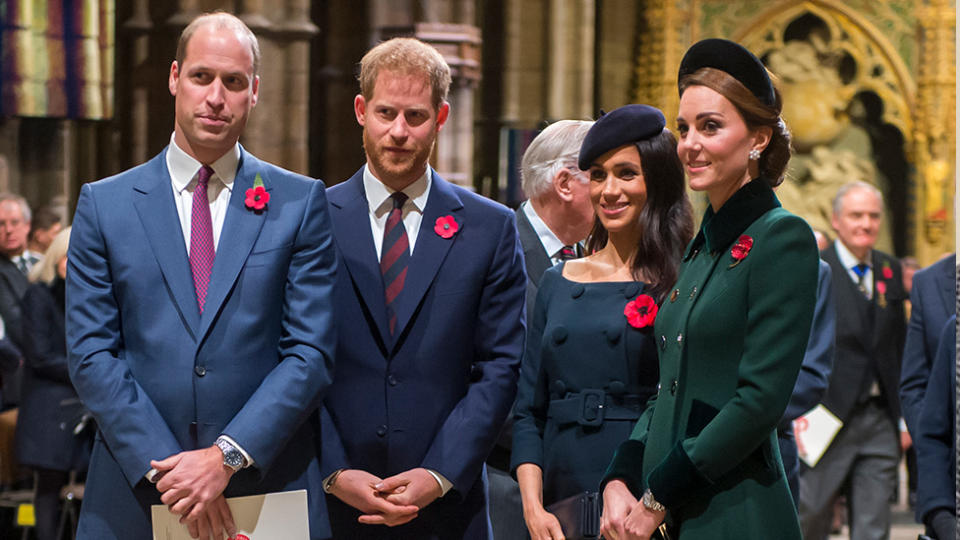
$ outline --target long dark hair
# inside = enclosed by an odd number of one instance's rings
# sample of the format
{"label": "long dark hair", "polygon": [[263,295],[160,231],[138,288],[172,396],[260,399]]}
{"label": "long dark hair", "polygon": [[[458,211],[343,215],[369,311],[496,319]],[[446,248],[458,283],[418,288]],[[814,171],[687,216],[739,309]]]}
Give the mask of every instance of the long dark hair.
{"label": "long dark hair", "polygon": [[[632,263],[631,271],[635,280],[646,277],[650,286],[647,292],[659,302],[670,287],[676,282],[682,251],[693,235],[692,207],[686,194],[683,167],[677,153],[677,139],[667,128],[658,135],[635,143],[641,162],[641,169],[646,187],[647,199],[638,219],[642,231]],[[592,253],[604,247],[608,239],[608,233],[596,217],[594,225],[587,241],[587,251]]]}

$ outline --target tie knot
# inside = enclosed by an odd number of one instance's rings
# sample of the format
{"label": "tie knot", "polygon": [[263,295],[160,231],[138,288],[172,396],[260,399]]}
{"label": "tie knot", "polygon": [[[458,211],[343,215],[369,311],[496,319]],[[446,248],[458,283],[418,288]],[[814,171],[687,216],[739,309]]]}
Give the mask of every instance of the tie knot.
{"label": "tie knot", "polygon": [[859,277],[857,278],[863,278],[870,267],[866,263],[861,263],[854,266],[853,269],[854,273]]}
{"label": "tie knot", "polygon": [[390,195],[393,205],[393,209],[401,209],[407,200],[409,196],[401,191],[397,191]]}
{"label": "tie knot", "polygon": [[212,176],[214,172],[212,168],[205,164],[197,173],[197,181],[199,185],[206,186],[209,180]]}
{"label": "tie knot", "polygon": [[555,254],[555,258],[562,260],[569,260],[577,258],[576,248],[570,245],[565,245]]}

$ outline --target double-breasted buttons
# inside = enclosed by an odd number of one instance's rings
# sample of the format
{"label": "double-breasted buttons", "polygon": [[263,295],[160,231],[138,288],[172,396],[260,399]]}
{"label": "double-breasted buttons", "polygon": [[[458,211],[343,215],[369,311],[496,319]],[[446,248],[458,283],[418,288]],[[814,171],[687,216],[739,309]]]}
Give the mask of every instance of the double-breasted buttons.
{"label": "double-breasted buttons", "polygon": [[387,427],[386,425],[382,425],[377,428],[376,433],[379,437],[384,437],[387,433]]}
{"label": "double-breasted buttons", "polygon": [[689,293],[689,297],[692,301],[694,299],[698,290],[697,286],[695,285],[694,285],[691,290],[690,295]]}
{"label": "double-breasted buttons", "polygon": [[197,365],[194,369],[195,373],[198,377],[202,377],[206,375],[206,370],[204,366]]}

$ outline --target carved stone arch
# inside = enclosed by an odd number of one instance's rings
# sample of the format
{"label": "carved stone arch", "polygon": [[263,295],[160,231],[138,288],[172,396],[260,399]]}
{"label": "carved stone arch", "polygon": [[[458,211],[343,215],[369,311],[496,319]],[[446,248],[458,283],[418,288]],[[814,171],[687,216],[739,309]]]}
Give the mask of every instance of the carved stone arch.
{"label": "carved stone arch", "polygon": [[864,91],[874,92],[884,103],[883,120],[901,130],[909,149],[915,137],[913,113],[916,97],[916,84],[905,63],[889,39],[874,25],[861,14],[849,8],[844,2],[828,0],[802,0],[791,3],[778,3],[742,26],[731,38],[739,42],[761,57],[784,46],[784,32],[789,24],[806,14],[813,15],[823,21],[829,30],[831,39],[838,41],[834,47],[847,53],[858,63],[856,77],[846,85],[849,98]]}

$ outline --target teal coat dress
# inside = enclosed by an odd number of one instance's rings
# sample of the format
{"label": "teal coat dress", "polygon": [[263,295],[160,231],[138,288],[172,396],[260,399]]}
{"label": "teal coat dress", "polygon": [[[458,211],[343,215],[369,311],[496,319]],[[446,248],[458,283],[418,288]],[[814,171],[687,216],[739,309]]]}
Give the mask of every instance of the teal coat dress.
{"label": "teal coat dress", "polygon": [[700,230],[685,252],[678,281],[662,304],[654,327],[660,353],[660,387],[634,428],[629,440],[620,445],[603,480],[623,479],[637,497],[648,487],[668,511],[667,521],[676,539],[801,539],[796,513],[783,472],[775,430],[789,400],[802,361],[816,302],[818,255],[812,231],[803,220],[782,209],[767,181],[761,177],[740,188],[716,214],[708,207]]}

